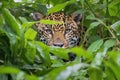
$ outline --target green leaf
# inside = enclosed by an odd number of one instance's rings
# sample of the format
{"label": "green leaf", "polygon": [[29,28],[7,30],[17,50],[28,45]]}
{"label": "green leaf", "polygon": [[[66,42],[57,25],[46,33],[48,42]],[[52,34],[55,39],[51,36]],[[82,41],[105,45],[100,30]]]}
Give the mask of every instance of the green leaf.
{"label": "green leaf", "polygon": [[100,23],[101,22],[94,22],[90,24],[90,26],[87,31],[89,31],[94,28],[98,26]]}
{"label": "green leaf", "polygon": [[51,20],[40,20],[40,23],[53,25],[56,24],[65,24],[63,22]]}
{"label": "green leaf", "polygon": [[104,47],[108,48],[106,49],[113,47],[115,45],[116,41],[115,39],[109,39],[111,40],[107,40],[104,44]]}
{"label": "green leaf", "polygon": [[26,50],[24,54],[28,62],[29,61],[31,63],[33,63],[35,58],[36,53],[36,49],[35,42],[31,41],[30,41],[26,43],[28,44],[25,46],[25,48]]}
{"label": "green leaf", "polygon": [[120,5],[120,1],[119,0],[115,0],[113,1],[108,5],[108,9],[110,16],[115,16],[120,17],[119,13],[120,9],[119,7],[120,7],[119,3]]}
{"label": "green leaf", "polygon": [[120,20],[111,25],[111,28],[117,32],[117,35],[120,35]]}
{"label": "green leaf", "polygon": [[98,40],[94,42],[88,47],[87,51],[92,52],[96,52],[99,48],[100,50],[100,46],[101,47],[103,43],[103,39],[99,39],[101,40]]}
{"label": "green leaf", "polygon": [[47,46],[41,42],[36,41],[36,46],[38,54],[38,55],[42,61],[44,65],[45,63],[46,66],[50,66],[51,64],[51,62],[49,54],[49,50],[48,46]]}
{"label": "green leaf", "polygon": [[27,28],[35,24],[35,22],[26,22],[22,24],[23,29],[24,28]]}
{"label": "green leaf", "polygon": [[66,65],[55,69],[48,73],[45,79],[46,80],[67,80],[72,73],[74,73],[80,69],[84,67],[87,67],[89,65],[81,63],[77,64],[70,64],[72,63],[68,64],[66,67]]}
{"label": "green leaf", "polygon": [[61,48],[51,47],[49,47],[49,51],[57,56],[61,58],[67,59],[68,61],[68,55],[69,51],[65,49]]}
{"label": "green leaf", "polygon": [[34,40],[37,34],[37,32],[35,31],[31,28],[27,30],[24,35],[25,37],[25,39]]}
{"label": "green leaf", "polygon": [[20,24],[19,24],[15,18],[10,12],[8,9],[4,8],[3,7],[2,11],[4,18],[9,27],[11,28],[14,33],[20,36],[21,34],[21,28],[22,28]]}
{"label": "green leaf", "polygon": [[55,12],[57,12],[63,9],[68,3],[69,2],[64,2],[66,3],[58,4],[57,5],[53,7],[48,10],[48,14]]}
{"label": "green leaf", "polygon": [[12,67],[4,66],[0,66],[0,74],[16,74],[20,72],[20,70]]}
{"label": "green leaf", "polygon": [[102,68],[91,67],[90,69],[89,67],[88,73],[90,78],[88,79],[93,80],[102,80],[103,79],[102,76],[103,78],[103,73],[101,69]]}
{"label": "green leaf", "polygon": [[81,56],[88,60],[89,61],[91,61],[93,57],[91,53],[89,52],[88,52],[82,48],[78,47],[73,47],[75,48],[71,48],[70,51],[71,52],[75,53],[76,54],[78,55],[76,56]]}
{"label": "green leaf", "polygon": [[25,78],[25,80],[39,80],[39,78],[34,75],[26,75]]}
{"label": "green leaf", "polygon": [[118,80],[120,80],[120,75],[119,77],[120,71],[120,52],[118,51],[119,52],[112,51],[114,52],[109,52],[108,59],[109,60],[104,61],[106,67],[110,69],[111,72],[112,70],[112,72],[116,78]]}

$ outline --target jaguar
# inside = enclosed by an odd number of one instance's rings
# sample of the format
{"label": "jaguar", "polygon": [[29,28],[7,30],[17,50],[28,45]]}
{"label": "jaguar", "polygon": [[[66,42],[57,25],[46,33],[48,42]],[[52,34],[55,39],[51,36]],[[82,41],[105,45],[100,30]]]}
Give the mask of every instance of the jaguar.
{"label": "jaguar", "polygon": [[60,24],[62,23],[54,24],[44,24],[39,22],[37,23],[36,24],[39,35],[40,33],[39,39],[40,41],[49,46],[59,47],[64,48],[69,48],[79,45],[81,41],[81,37],[79,36],[81,36],[79,31],[80,31],[79,27],[81,19],[82,19],[82,15],[81,14],[73,13],[69,15],[66,15],[62,12],[58,12],[47,15],[42,15],[42,14],[38,12],[34,12],[36,13],[33,13],[33,19],[37,21],[38,20],[52,20],[62,22],[64,23]]}

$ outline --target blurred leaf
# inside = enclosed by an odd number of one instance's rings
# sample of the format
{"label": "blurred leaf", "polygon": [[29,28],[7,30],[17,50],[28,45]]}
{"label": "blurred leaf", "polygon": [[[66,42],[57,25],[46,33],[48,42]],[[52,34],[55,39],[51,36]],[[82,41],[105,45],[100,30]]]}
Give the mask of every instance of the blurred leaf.
{"label": "blurred leaf", "polygon": [[94,42],[88,47],[87,51],[90,52],[96,52],[99,48],[100,50],[100,46],[101,47],[103,43],[103,39],[99,39],[101,40],[98,40]]}
{"label": "blurred leaf", "polygon": [[4,22],[3,17],[0,13],[0,29],[3,24],[3,20]]}
{"label": "blurred leaf", "polygon": [[36,53],[36,49],[35,42],[31,41],[29,41],[26,46],[26,50],[24,54],[29,62],[33,63],[35,58]]}
{"label": "blurred leaf", "polygon": [[110,68],[106,68],[105,72],[106,76],[105,75],[105,80],[116,80],[116,79],[113,72]]}
{"label": "blurred leaf", "polygon": [[70,51],[71,52],[75,53],[76,54],[78,55],[76,56],[81,56],[87,59],[88,59],[88,61],[92,60],[93,57],[91,53],[88,52],[82,48],[78,47],[73,47],[75,48],[71,48]]}
{"label": "blurred leaf", "polygon": [[32,75],[26,75],[25,78],[25,80],[39,80],[36,76]]}
{"label": "blurred leaf", "polygon": [[17,74],[21,71],[20,70],[12,67],[2,66],[0,66],[0,74]]}
{"label": "blurred leaf", "polygon": [[[46,14],[47,12],[47,10],[46,5],[42,5],[38,3],[39,10],[42,14]],[[46,1],[44,0],[40,0],[44,2]]]}
{"label": "blurred leaf", "polygon": [[103,60],[106,55],[107,51],[107,48],[104,48],[103,51],[97,53],[91,64],[92,67],[97,67],[101,65]]}
{"label": "blurred leaf", "polygon": [[69,51],[65,49],[61,48],[51,47],[49,47],[49,51],[53,54],[54,54],[59,57],[65,59],[69,60],[68,59],[68,55]]}
{"label": "blurred leaf", "polygon": [[95,22],[91,23],[89,28],[88,28],[87,32],[96,27],[101,23],[99,22]]}
{"label": "blurred leaf", "polygon": [[57,68],[51,71],[45,78],[45,80],[67,80],[72,73],[74,73],[80,69],[88,66],[87,64],[81,64],[83,63],[77,64],[72,64],[70,63],[69,65],[60,67],[61,68]]}
{"label": "blurred leaf", "polygon": [[119,13],[120,9],[120,4],[119,6],[120,2],[119,0],[115,0],[111,2],[108,7],[110,7],[108,9],[111,16],[115,16],[120,17]]}
{"label": "blurred leaf", "polygon": [[14,32],[16,32],[14,33],[20,36],[21,34],[21,29],[22,27],[21,26],[14,17],[13,15],[12,17],[12,15],[8,9],[4,8],[3,7],[2,12],[6,22],[8,25],[13,31]]}
{"label": "blurred leaf", "polygon": [[0,73],[0,79],[3,80],[8,80],[8,77],[5,75],[1,75]]}
{"label": "blurred leaf", "polygon": [[92,1],[93,4],[95,4],[99,2],[101,0],[89,0]]}
{"label": "blurred leaf", "polygon": [[26,39],[30,40],[34,40],[37,34],[37,32],[30,28],[30,29],[27,30],[24,35]]}
{"label": "blurred leaf", "polygon": [[23,29],[24,28],[27,28],[35,24],[35,22],[26,22],[22,24]]}
{"label": "blurred leaf", "polygon": [[67,1],[64,3],[58,4],[48,10],[48,14],[55,12],[57,12],[61,10],[66,6],[69,4],[73,3],[77,0],[69,0],[71,1]]}
{"label": "blurred leaf", "polygon": [[120,20],[111,25],[111,28],[117,32],[117,35],[120,35]]}
{"label": "blurred leaf", "polygon": [[103,78],[103,73],[101,69],[99,68],[93,67],[95,68],[91,67],[93,68],[89,68],[89,76],[90,76],[89,80],[102,80]]}
{"label": "blurred leaf", "polygon": [[109,52],[108,60],[106,61],[104,61],[106,67],[108,67],[113,73],[117,80],[120,80],[120,75],[119,77],[120,71],[120,52]]}
{"label": "blurred leaf", "polygon": [[108,49],[109,48],[113,47],[115,45],[116,41],[115,39],[110,39],[108,40],[104,43],[104,47]]}
{"label": "blurred leaf", "polygon": [[50,66],[51,64],[51,62],[49,54],[49,49],[46,45],[41,42],[37,42],[36,40],[36,46],[38,54],[44,65],[45,63],[46,66]]}

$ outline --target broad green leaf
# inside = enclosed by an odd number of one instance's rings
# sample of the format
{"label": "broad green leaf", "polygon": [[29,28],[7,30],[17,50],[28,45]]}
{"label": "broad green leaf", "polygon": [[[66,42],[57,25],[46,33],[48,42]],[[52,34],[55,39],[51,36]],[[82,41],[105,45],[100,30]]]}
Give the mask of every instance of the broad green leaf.
{"label": "broad green leaf", "polygon": [[117,35],[120,35],[120,20],[116,22],[110,26],[111,28],[117,32]]}
{"label": "broad green leaf", "polygon": [[27,45],[25,46],[26,52],[25,50],[24,54],[28,62],[33,63],[35,58],[36,53],[36,49],[35,42],[31,41],[27,42]]}
{"label": "broad green leaf", "polygon": [[82,48],[78,47],[73,47],[75,48],[71,48],[70,51],[71,52],[75,53],[76,54],[78,55],[76,56],[81,56],[88,60],[88,61],[92,60],[93,57],[92,54],[86,51]]}
{"label": "broad green leaf", "polygon": [[116,40],[114,39],[110,39],[108,40],[104,43],[104,47],[108,49],[109,48],[114,46],[116,42]]}
{"label": "broad green leaf", "polygon": [[25,78],[25,80],[39,80],[39,78],[34,75],[26,75]]}
{"label": "broad green leaf", "polygon": [[87,51],[90,52],[96,52],[99,48],[100,50],[100,46],[101,47],[103,43],[103,39],[99,39],[101,40],[98,40],[94,42],[88,47]]}
{"label": "broad green leaf", "polygon": [[91,23],[89,28],[88,28],[87,32],[96,27],[101,23],[99,22],[95,22]]}
{"label": "broad green leaf", "polygon": [[88,66],[89,65],[81,63],[77,64],[71,64],[71,63],[68,65],[66,65],[55,69],[48,73],[46,77],[45,76],[45,80],[67,80],[72,73],[74,73],[80,69]]}
{"label": "broad green leaf", "polygon": [[63,9],[68,3],[69,2],[64,2],[66,3],[58,4],[57,5],[53,7],[48,10],[48,14],[55,12],[57,12]]}
{"label": "broad green leaf", "polygon": [[21,71],[19,69],[11,67],[5,66],[0,66],[0,74],[17,74]]}
{"label": "broad green leaf", "polygon": [[105,75],[105,80],[116,80],[116,79],[113,72],[110,68],[106,68],[105,72],[106,76]]}
{"label": "broad green leaf", "polygon": [[30,29],[27,30],[24,35],[25,37],[25,39],[32,40],[34,40],[37,34],[37,32],[30,28]]}
{"label": "broad green leaf", "polygon": [[49,46],[49,51],[57,56],[61,58],[67,59],[68,61],[68,55],[69,51],[62,48],[50,47]]}
{"label": "broad green leaf", "polygon": [[44,65],[45,63],[46,66],[50,66],[51,64],[50,55],[49,57],[50,52],[49,54],[49,49],[46,45],[41,42],[36,41],[36,46],[38,54]]}
{"label": "broad green leaf", "polygon": [[21,28],[22,28],[20,24],[19,24],[15,18],[10,12],[8,9],[4,8],[3,7],[2,11],[4,18],[9,27],[13,30],[14,33],[20,36],[21,34]]}
{"label": "broad green leaf", "polygon": [[109,60],[104,61],[106,67],[110,69],[116,78],[118,80],[120,80],[120,75],[119,77],[120,71],[120,52],[119,51],[117,52],[113,51],[115,52],[109,52],[108,59]]}
{"label": "broad green leaf", "polygon": [[102,80],[103,78],[103,73],[101,69],[102,68],[91,67],[93,68],[89,68],[88,72],[89,78],[89,80]]}
{"label": "broad green leaf", "polygon": [[58,4],[48,10],[48,14],[52,13],[57,12],[63,9],[69,4],[75,3],[77,1],[75,0],[69,0],[71,1],[67,1],[64,3]]}

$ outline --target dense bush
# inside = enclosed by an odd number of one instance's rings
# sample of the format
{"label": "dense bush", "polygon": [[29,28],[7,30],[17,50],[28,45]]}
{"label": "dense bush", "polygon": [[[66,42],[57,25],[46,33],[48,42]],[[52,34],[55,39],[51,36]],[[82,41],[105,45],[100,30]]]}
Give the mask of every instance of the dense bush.
{"label": "dense bush", "polygon": [[[119,0],[19,0],[22,2],[14,2],[18,0],[4,0],[0,1],[0,80],[120,80],[120,40],[120,5],[119,6],[120,2]],[[81,22],[81,27],[86,27],[87,29],[86,33],[83,36],[83,44],[80,46],[69,49],[55,48],[47,46],[39,41],[36,40],[37,33],[35,29],[34,25],[36,22],[32,20],[31,13],[36,12],[40,12],[45,15],[45,14],[49,14],[55,12],[59,12],[57,11],[62,11],[67,14],[73,13],[74,12],[83,14],[83,18]],[[77,55],[75,60],[71,62],[71,61],[67,62],[63,62],[62,59],[64,59],[68,60],[68,54],[69,52],[73,52]],[[89,48],[85,49],[83,48],[85,40],[88,39],[87,46]],[[52,53],[56,56],[51,56],[50,53]]]}

